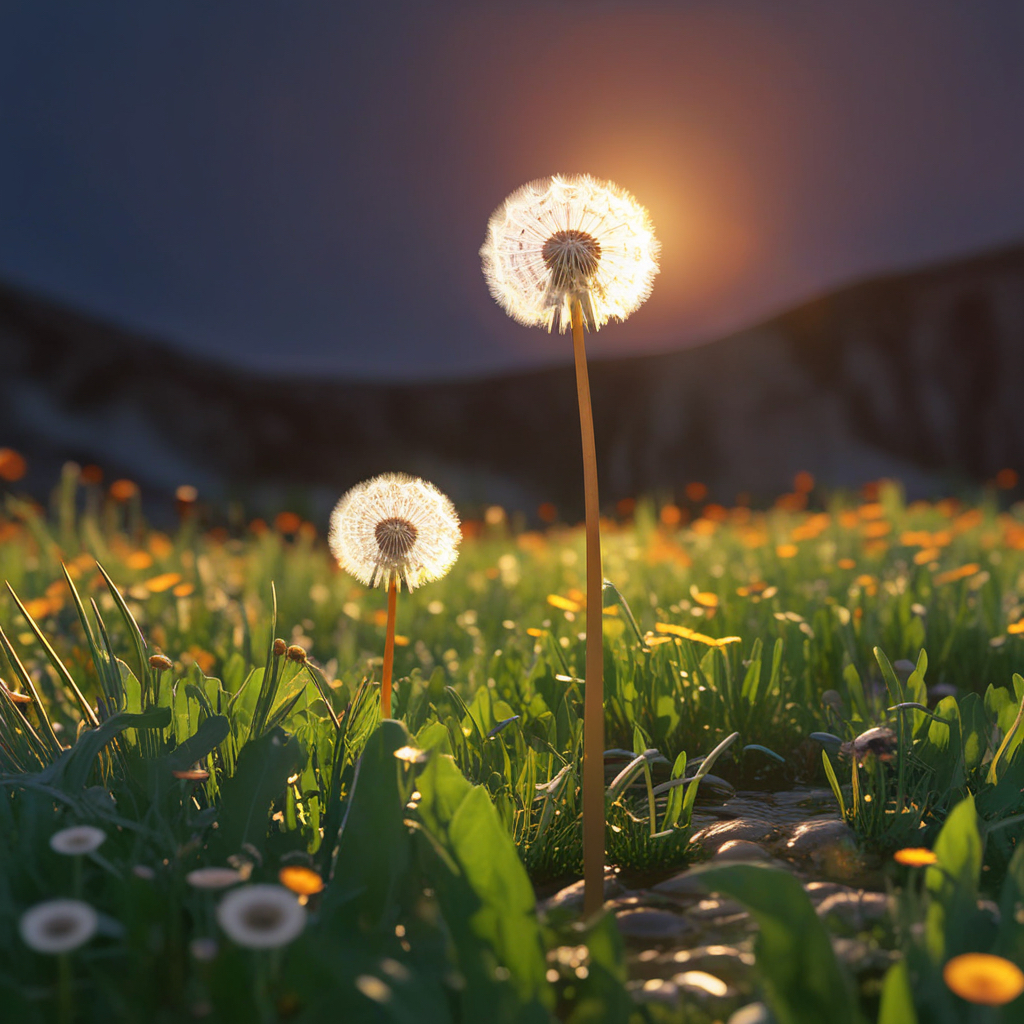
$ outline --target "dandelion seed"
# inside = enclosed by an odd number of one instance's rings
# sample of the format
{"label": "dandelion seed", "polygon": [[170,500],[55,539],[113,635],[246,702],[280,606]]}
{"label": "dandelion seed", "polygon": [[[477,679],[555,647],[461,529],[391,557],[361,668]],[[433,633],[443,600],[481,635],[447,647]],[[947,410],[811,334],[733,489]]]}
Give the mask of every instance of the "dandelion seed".
{"label": "dandelion seed", "polygon": [[1024,991],[1024,974],[1019,967],[1003,957],[981,953],[967,953],[955,957],[947,962],[943,970],[943,978],[948,987],[957,995],[968,1002],[991,1006],[1005,1005],[1019,997]]}
{"label": "dandelion seed", "polygon": [[61,954],[69,952],[89,941],[97,931],[99,922],[97,913],[88,903],[74,899],[54,899],[37,904],[22,915],[18,926],[24,942],[35,951],[48,954]]}
{"label": "dandelion seed", "polygon": [[293,893],[280,886],[269,884],[257,884],[236,890],[225,896],[218,905],[216,915],[220,927],[236,944],[253,949],[268,949],[286,945],[299,936],[305,927],[307,915]]}
{"label": "dandelion seed", "polygon": [[51,836],[49,842],[51,849],[58,853],[71,856],[84,855],[95,851],[106,839],[106,833],[100,829],[89,825],[82,825],[64,828]]}

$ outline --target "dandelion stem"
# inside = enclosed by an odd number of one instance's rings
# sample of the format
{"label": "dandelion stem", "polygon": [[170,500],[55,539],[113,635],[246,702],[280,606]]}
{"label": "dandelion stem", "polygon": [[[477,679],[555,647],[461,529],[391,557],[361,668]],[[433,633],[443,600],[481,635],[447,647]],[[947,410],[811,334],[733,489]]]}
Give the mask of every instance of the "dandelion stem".
{"label": "dandelion stem", "polygon": [[396,578],[392,577],[389,588],[385,647],[381,688],[381,716],[383,720],[391,717],[391,697],[394,651],[395,624],[397,597],[397,585]]}
{"label": "dandelion stem", "polygon": [[572,331],[581,429],[585,496],[586,542],[586,644],[582,797],[583,821],[584,915],[588,917],[601,909],[603,902],[605,824],[603,670],[603,578],[600,543],[598,485],[596,451],[584,338],[582,305],[575,299],[572,309]]}
{"label": "dandelion stem", "polygon": [[70,956],[67,952],[57,956],[58,964],[58,1019],[61,1024],[71,1024],[74,1018],[73,983],[73,974]]}

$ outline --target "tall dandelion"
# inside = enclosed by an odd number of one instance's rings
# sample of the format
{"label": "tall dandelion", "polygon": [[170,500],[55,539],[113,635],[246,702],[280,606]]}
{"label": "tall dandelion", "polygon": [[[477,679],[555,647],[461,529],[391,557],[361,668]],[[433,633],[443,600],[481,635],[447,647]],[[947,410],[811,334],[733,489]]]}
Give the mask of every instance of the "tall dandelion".
{"label": "tall dandelion", "polygon": [[605,809],[604,804],[604,770],[602,602],[603,576],[601,565],[597,463],[583,330],[597,330],[611,319],[624,320],[648,298],[658,267],[659,248],[648,213],[630,194],[613,183],[588,176],[555,176],[530,182],[511,194],[491,216],[481,253],[484,273],[493,298],[518,322],[564,333],[571,325],[581,428],[585,494],[587,591],[583,790],[584,912],[588,915],[600,909],[603,899]]}
{"label": "tall dandelion", "polygon": [[420,584],[442,578],[456,561],[461,534],[458,517],[451,501],[430,482],[404,474],[390,473],[377,476],[354,487],[341,498],[330,517],[329,545],[341,568],[367,586],[381,586],[388,590],[387,623],[381,689],[381,713],[383,718],[390,718],[397,592],[403,581],[410,591]]}

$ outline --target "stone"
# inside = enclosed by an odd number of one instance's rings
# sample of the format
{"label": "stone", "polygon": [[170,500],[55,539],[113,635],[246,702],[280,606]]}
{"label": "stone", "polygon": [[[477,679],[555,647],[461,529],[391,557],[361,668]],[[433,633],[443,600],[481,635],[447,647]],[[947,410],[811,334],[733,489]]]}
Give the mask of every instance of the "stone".
{"label": "stone", "polygon": [[743,839],[731,839],[719,846],[712,859],[719,862],[724,861],[759,861],[773,863],[777,863],[770,853],[756,843]]}
{"label": "stone", "polygon": [[[541,913],[565,910],[575,912],[582,910],[584,887],[584,882],[581,880],[565,887],[537,905]],[[623,898],[628,895],[628,891],[619,880],[617,875],[611,869],[606,869],[604,881],[604,895],[605,901]]]}
{"label": "stone", "polygon": [[707,893],[707,883],[701,880],[699,875],[694,875],[687,871],[683,871],[652,886],[651,891],[660,895],[673,896],[700,896]]}
{"label": "stone", "polygon": [[624,938],[646,941],[671,941],[679,938],[693,926],[680,915],[668,911],[646,908],[621,910],[616,915],[616,921],[619,930]]}
{"label": "stone", "polygon": [[717,851],[722,844],[730,840],[743,840],[751,843],[766,842],[777,834],[776,826],[771,822],[762,818],[754,819],[739,818],[735,820],[722,822],[708,826],[692,836],[691,841],[707,852]]}
{"label": "stone", "polygon": [[858,932],[886,919],[889,913],[888,899],[885,894],[858,890],[836,892],[826,897],[817,907],[819,917],[832,920],[853,931]]}
{"label": "stone", "polygon": [[774,1024],[774,1019],[765,1004],[761,1002],[753,1002],[735,1011],[729,1018],[727,1024]]}
{"label": "stone", "polygon": [[736,994],[722,979],[705,971],[697,970],[689,970],[675,975],[672,979],[673,983],[680,989],[705,998],[710,997],[718,999],[727,998]]}

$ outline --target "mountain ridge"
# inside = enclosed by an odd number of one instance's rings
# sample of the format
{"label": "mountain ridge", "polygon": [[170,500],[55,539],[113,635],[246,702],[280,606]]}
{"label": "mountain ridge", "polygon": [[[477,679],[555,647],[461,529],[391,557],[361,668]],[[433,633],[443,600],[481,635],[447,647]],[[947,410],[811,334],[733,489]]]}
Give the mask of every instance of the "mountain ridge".
{"label": "mountain ridge", "polygon": [[[603,495],[608,502],[650,491],[674,492],[690,479],[702,479],[722,501],[740,491],[766,496],[785,489],[795,471],[806,468],[828,485],[853,485],[880,475],[900,476],[917,493],[959,481],[984,479],[1005,466],[1024,469],[1024,426],[1016,425],[1015,398],[1024,382],[1024,243],[957,260],[856,282],[714,342],[663,352],[595,359],[590,365]],[[464,503],[496,501],[527,509],[549,500],[578,515],[579,444],[572,365],[539,367],[480,377],[397,383],[267,373],[232,367],[0,284],[0,442],[20,448],[49,472],[63,458],[97,463],[162,491],[190,481],[214,498],[236,493],[259,506],[296,487],[330,495],[377,471],[400,468],[432,477]]]}

